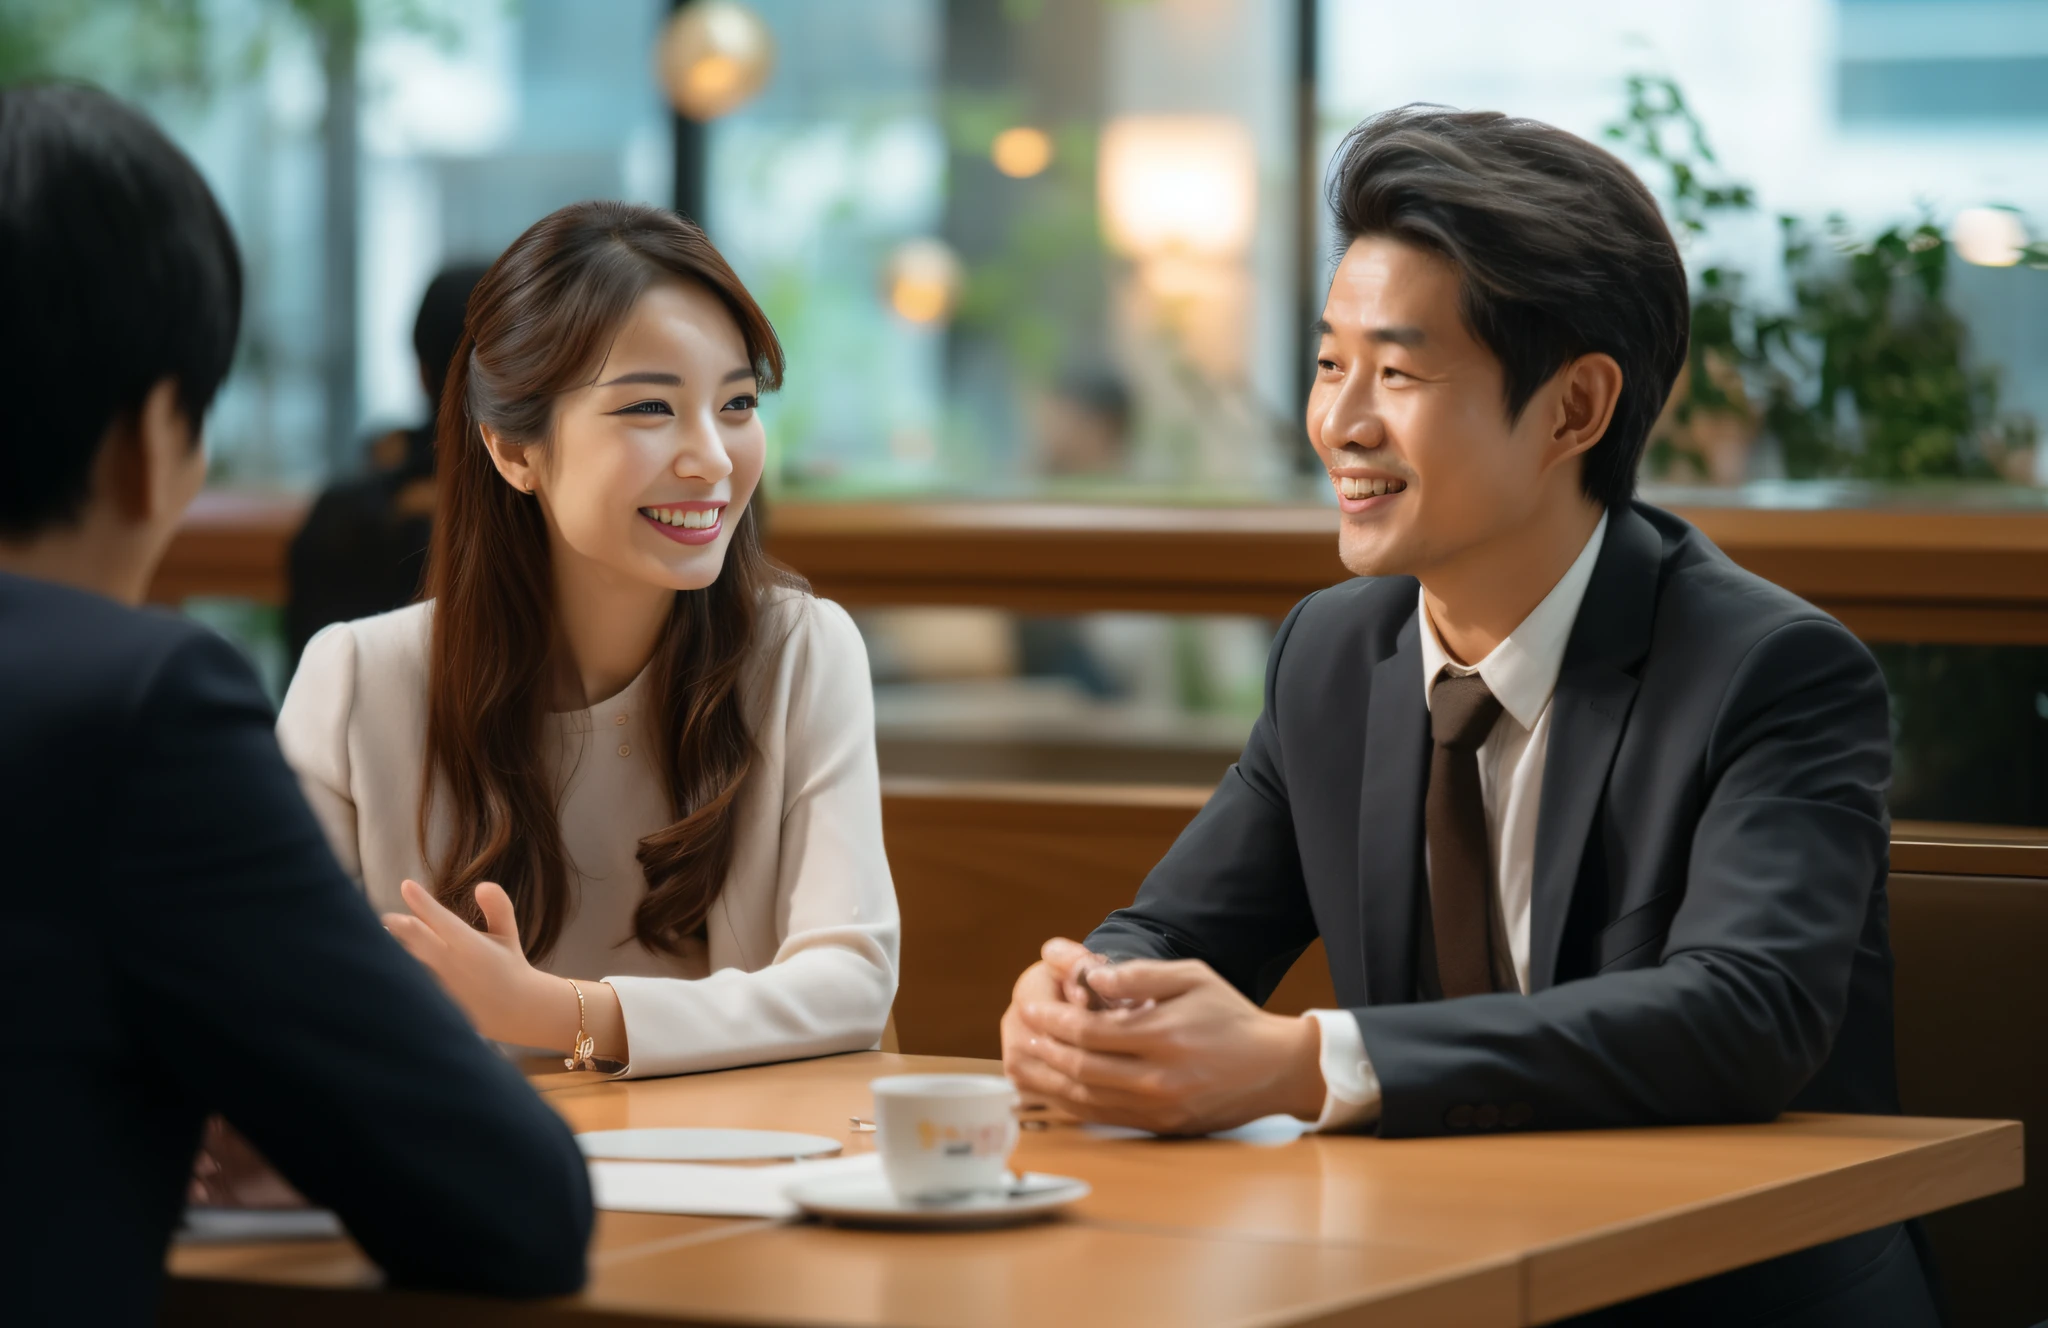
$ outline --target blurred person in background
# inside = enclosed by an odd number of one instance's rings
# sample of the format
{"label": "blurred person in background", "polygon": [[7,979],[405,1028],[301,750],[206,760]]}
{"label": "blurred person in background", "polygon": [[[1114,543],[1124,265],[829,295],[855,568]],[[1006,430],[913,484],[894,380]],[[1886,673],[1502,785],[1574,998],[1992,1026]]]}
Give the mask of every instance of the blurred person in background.
{"label": "blurred person in background", "polygon": [[[1036,400],[1033,412],[1032,464],[1040,477],[1060,488],[1076,483],[1106,483],[1128,478],[1131,470],[1133,407],[1130,389],[1119,374],[1103,368],[1075,368],[1062,375],[1056,388]],[[1092,647],[1082,621],[1070,618],[1023,616],[1016,621],[1021,668],[1025,676],[1067,678],[1091,698],[1108,699],[1121,693],[1116,677]]]}
{"label": "blurred person in background", "polygon": [[765,316],[699,227],[663,209],[597,201],[563,208],[528,228],[476,285],[440,415],[438,501],[426,603],[323,630],[309,645],[282,708],[278,733],[337,852],[401,941],[439,977],[486,1035],[512,1046],[568,1052],[572,1064],[640,1077],[871,1048],[882,1034],[895,991],[899,919],[882,839],[871,688],[863,643],[848,615],[765,558],[754,502],[766,454],[757,396],[780,385],[783,353]]}
{"label": "blurred person in background", "polygon": [[1033,412],[1032,462],[1037,474],[1052,480],[1112,480],[1127,477],[1131,469],[1133,406],[1130,390],[1121,376],[1107,369],[1074,369],[1063,375],[1055,389],[1036,399]]}
{"label": "blurred person in background", "polygon": [[318,498],[288,552],[289,592],[285,620],[290,663],[294,668],[312,634],[329,624],[389,611],[413,602],[421,590],[435,502],[435,426],[448,369],[462,331],[467,298],[488,265],[458,264],[441,270],[426,287],[414,325],[413,343],[428,407],[426,420],[414,428],[392,431],[372,441],[365,450],[368,473],[329,486]]}
{"label": "blurred person in background", "polygon": [[584,1164],[567,1129],[383,930],[336,864],[272,736],[270,708],[247,662],[205,627],[136,605],[207,467],[200,426],[232,359],[243,295],[239,253],[221,211],[193,165],[139,113],[79,85],[0,87],[0,389],[9,405],[0,427],[0,796],[10,834],[0,881],[0,971],[38,1007],[5,1036],[7,1059],[35,1071],[3,1099],[11,1197],[26,1210],[0,1246],[10,1324],[153,1323],[162,1265],[209,1114],[224,1116],[306,1197],[331,1209],[397,1284],[514,1295],[561,1295],[581,1285],[592,1212]]}

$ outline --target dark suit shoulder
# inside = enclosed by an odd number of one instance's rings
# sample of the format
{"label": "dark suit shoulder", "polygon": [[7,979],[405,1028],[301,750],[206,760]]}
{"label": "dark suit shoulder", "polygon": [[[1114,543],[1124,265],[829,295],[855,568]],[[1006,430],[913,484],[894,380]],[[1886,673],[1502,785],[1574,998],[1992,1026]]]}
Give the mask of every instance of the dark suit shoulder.
{"label": "dark suit shoulder", "polygon": [[0,715],[13,755],[26,757],[37,733],[74,744],[87,734],[126,732],[157,689],[201,683],[256,688],[255,679],[238,653],[208,628],[161,610],[133,608],[88,592],[26,578],[0,576]]}
{"label": "dark suit shoulder", "polygon": [[1299,604],[1285,649],[1315,654],[1339,646],[1362,651],[1374,662],[1395,652],[1398,635],[1414,613],[1418,591],[1417,580],[1406,576],[1357,577],[1313,594]]}
{"label": "dark suit shoulder", "polygon": [[1867,656],[1867,652],[1835,618],[1789,591],[1737,565],[1694,526],[1674,514],[1638,502],[1634,509],[1657,533],[1664,546],[1656,613],[1656,643],[1695,652],[1696,661],[1723,660],[1736,664],[1760,643],[1794,623],[1812,623],[1819,630],[1799,635],[1838,640]]}
{"label": "dark suit shoulder", "polygon": [[[1644,702],[1637,707],[1701,737],[1704,766],[1711,772],[1761,733],[1796,716],[1812,728],[1823,713],[1833,716],[1829,730],[1876,749],[1886,747],[1886,686],[1881,669],[1868,647],[1830,614],[1735,564],[1695,528],[1672,514],[1637,506],[1664,543],[1654,622],[1642,676]],[[1888,759],[1873,765],[1868,778],[1879,788],[1887,777]]]}

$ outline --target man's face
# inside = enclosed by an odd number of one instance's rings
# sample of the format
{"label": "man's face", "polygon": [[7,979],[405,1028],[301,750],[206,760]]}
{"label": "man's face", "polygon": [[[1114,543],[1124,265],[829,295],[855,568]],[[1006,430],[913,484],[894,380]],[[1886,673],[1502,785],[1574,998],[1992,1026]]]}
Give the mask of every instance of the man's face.
{"label": "man's face", "polygon": [[1423,574],[1528,521],[1560,477],[1551,473],[1560,459],[1555,379],[1537,392],[1515,424],[1508,421],[1502,368],[1492,352],[1467,329],[1459,313],[1460,277],[1455,265],[1431,252],[1390,238],[1361,238],[1350,245],[1334,276],[1323,314],[1316,376],[1306,410],[1307,433],[1332,477],[1343,511],[1339,552],[1344,565],[1356,575]]}

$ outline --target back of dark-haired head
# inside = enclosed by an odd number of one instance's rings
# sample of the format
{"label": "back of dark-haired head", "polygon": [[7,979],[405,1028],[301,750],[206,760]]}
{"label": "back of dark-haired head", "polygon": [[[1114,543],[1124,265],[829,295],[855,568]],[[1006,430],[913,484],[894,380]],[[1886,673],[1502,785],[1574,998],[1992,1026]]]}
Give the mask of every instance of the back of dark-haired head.
{"label": "back of dark-haired head", "polygon": [[1342,245],[1363,237],[1389,237],[1440,253],[1461,271],[1462,319],[1502,364],[1508,417],[1516,420],[1538,388],[1573,358],[1590,353],[1610,354],[1622,369],[1623,385],[1611,424],[1582,462],[1586,495],[1609,507],[1628,501],[1634,490],[1636,468],[1650,432],[1686,359],[1689,332],[1689,298],[1681,256],[1651,194],[1622,162],[1589,142],[1545,124],[1498,114],[1415,105],[1382,113],[1355,127],[1340,149],[1328,196]]}
{"label": "back of dark-haired head", "polygon": [[413,343],[432,412],[438,415],[438,405],[454,353],[463,331],[466,306],[470,294],[490,266],[485,262],[451,264],[436,274],[423,293],[413,329]]}
{"label": "back of dark-haired head", "polygon": [[154,383],[171,378],[195,435],[230,365],[241,314],[242,274],[237,246],[215,199],[192,163],[141,114],[95,88],[49,83],[0,89],[0,376],[0,536],[24,537],[77,520],[89,496],[94,463],[111,424],[137,410]]}

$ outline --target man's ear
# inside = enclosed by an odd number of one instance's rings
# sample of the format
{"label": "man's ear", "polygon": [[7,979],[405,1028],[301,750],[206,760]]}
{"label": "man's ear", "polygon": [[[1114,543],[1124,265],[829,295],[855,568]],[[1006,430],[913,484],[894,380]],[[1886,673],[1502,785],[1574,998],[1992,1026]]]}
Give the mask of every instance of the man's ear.
{"label": "man's ear", "polygon": [[531,449],[526,445],[511,442],[489,426],[479,425],[479,432],[495,467],[503,478],[516,489],[529,493],[534,492],[538,477],[531,459]]}
{"label": "man's ear", "polygon": [[1611,423],[1623,384],[1622,370],[1613,356],[1597,352],[1579,356],[1559,370],[1557,399],[1550,442],[1553,449],[1549,464],[1556,465],[1586,452],[1603,438]]}
{"label": "man's ear", "polygon": [[144,524],[169,507],[177,495],[174,481],[190,463],[191,436],[178,403],[176,381],[166,378],[154,383],[134,410],[118,415],[109,425],[97,458],[95,484],[115,513],[126,524]]}
{"label": "man's ear", "polygon": [[176,381],[167,377],[153,384],[134,416],[133,453],[143,468],[134,489],[135,506],[129,514],[142,521],[181,516],[204,481],[206,463],[202,448],[181,402]]}

